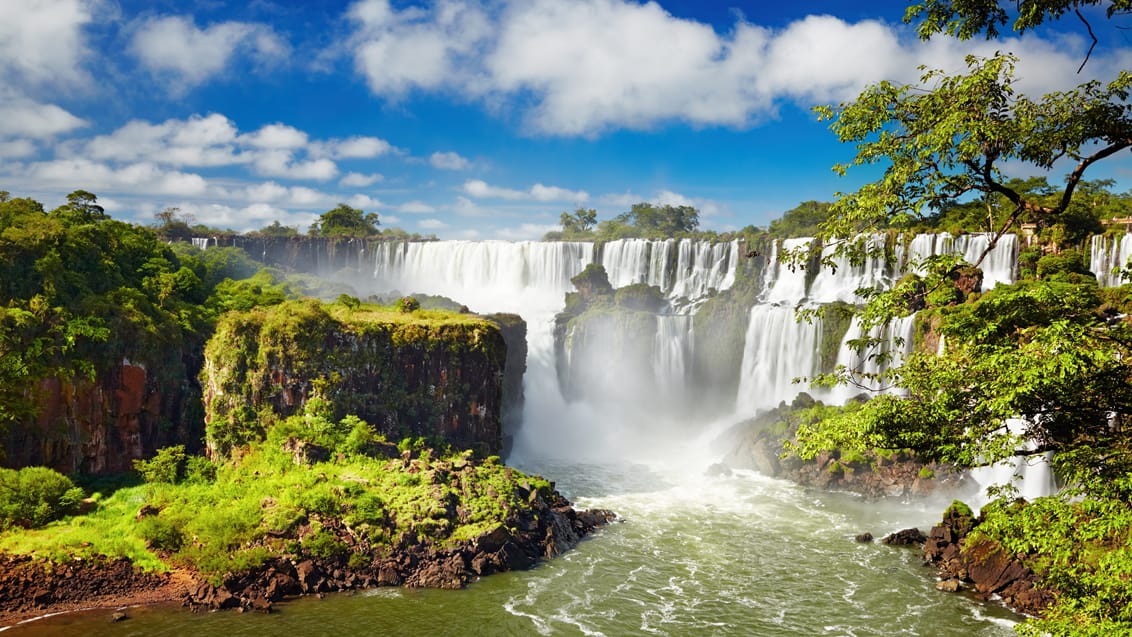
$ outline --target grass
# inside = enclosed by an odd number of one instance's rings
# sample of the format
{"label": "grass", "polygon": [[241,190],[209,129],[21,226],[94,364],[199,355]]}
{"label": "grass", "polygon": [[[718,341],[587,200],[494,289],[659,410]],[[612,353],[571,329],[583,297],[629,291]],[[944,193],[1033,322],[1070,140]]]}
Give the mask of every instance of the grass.
{"label": "grass", "polygon": [[[193,567],[217,583],[226,575],[256,568],[269,559],[303,553],[325,558],[350,556],[358,564],[368,555],[386,555],[402,542],[425,541],[441,547],[472,539],[499,526],[509,524],[518,508],[527,507],[531,491],[550,497],[550,483],[501,465],[495,457],[475,463],[467,451],[435,459],[427,452],[409,461],[352,455],[310,465],[298,465],[276,445],[265,442],[253,447],[239,462],[220,466],[214,483],[150,484],[120,488],[101,500],[95,512],[65,519],[36,530],[16,530],[0,535],[0,551],[32,555],[55,561],[99,556],[128,558],[147,571],[164,571],[179,565]],[[335,529],[351,529],[353,548]]]}

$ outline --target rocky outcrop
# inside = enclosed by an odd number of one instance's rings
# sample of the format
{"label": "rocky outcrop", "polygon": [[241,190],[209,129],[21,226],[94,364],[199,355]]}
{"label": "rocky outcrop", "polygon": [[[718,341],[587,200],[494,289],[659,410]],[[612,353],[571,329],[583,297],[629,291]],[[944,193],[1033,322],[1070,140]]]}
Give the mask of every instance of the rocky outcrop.
{"label": "rocky outcrop", "polygon": [[[505,524],[498,525],[471,539],[448,546],[439,546],[409,537],[390,555],[371,555],[358,560],[359,553],[327,557],[299,554],[290,559],[273,560],[254,572],[228,577],[217,585],[201,581],[186,595],[185,604],[194,608],[208,610],[230,608],[268,612],[275,602],[295,596],[387,586],[456,589],[479,577],[495,573],[530,568],[542,559],[552,557],[572,548],[586,535],[615,518],[613,513],[603,510],[575,511],[567,500],[553,492],[549,501],[536,491],[531,491],[530,505],[520,511]],[[324,532],[330,530],[351,551],[361,550],[358,539],[340,523],[322,526]]]}
{"label": "rocky outcrop", "polygon": [[1039,576],[996,543],[987,539],[971,540],[970,533],[980,522],[967,507],[956,503],[945,512],[942,522],[931,529],[924,544],[924,559],[939,569],[941,580],[940,589],[952,591],[969,589],[982,599],[998,598],[1007,606],[1019,612],[1031,615],[1040,615],[1053,601],[1053,593],[1038,586]]}
{"label": "rocky outcrop", "polygon": [[736,425],[713,444],[722,454],[724,464],[734,469],[754,470],[769,476],[787,479],[802,485],[829,490],[847,491],[875,498],[888,497],[899,498],[958,493],[967,487],[968,476],[950,466],[935,462],[925,462],[910,452],[896,452],[889,454],[871,454],[865,458],[848,458],[837,452],[822,453],[811,460],[805,461],[793,456],[784,456],[784,441],[794,433],[782,429],[791,410],[813,405],[813,400],[803,394],[789,407],[782,407]]}
{"label": "rocky outcrop", "polygon": [[461,449],[472,449],[498,455],[502,449],[503,390],[507,373],[507,347],[498,324],[469,314],[447,321],[321,305],[313,300],[225,315],[207,346],[202,379],[209,450],[220,455],[262,435],[263,421],[298,414],[311,399],[318,396],[335,420],[351,414],[368,422],[391,441],[417,436],[442,441]]}

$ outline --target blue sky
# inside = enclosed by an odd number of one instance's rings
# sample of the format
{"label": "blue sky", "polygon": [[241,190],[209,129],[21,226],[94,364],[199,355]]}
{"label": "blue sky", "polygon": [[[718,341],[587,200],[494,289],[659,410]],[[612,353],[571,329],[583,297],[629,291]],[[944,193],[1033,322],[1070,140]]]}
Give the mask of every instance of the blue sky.
{"label": "blue sky", "polygon": [[[3,0],[0,4],[0,189],[56,206],[74,189],[92,190],[114,217],[151,224],[156,212],[175,205],[201,223],[243,231],[279,222],[305,229],[316,216],[342,202],[380,215],[383,225],[450,238],[534,239],[556,226],[561,211],[590,206],[607,219],[642,201],[696,205],[704,228],[722,230],[765,224],[802,200],[826,200],[861,183],[868,173],[837,179],[829,167],[853,157],[811,113],[811,106],[851,99],[865,85],[883,79],[914,82],[920,65],[957,70],[966,54],[1010,50],[1020,55],[1021,88],[1034,94],[1071,86],[1084,79],[1075,73],[1087,47],[1074,22],[997,42],[918,41],[901,21],[906,2],[742,2],[595,0],[324,0]],[[1105,77],[1132,64],[1132,36],[1093,14],[1101,42],[1083,76]],[[1132,165],[1119,155],[1091,175],[1118,179],[1118,190],[1132,186]]]}

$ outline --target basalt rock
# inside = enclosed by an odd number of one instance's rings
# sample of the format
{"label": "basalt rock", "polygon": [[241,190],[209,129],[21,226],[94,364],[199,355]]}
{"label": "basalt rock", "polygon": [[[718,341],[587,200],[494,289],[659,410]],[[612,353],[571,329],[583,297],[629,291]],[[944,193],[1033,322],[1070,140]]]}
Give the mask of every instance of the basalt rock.
{"label": "basalt rock", "polygon": [[993,541],[985,539],[970,542],[969,534],[982,520],[973,517],[965,507],[952,506],[946,513],[942,522],[930,530],[924,545],[924,559],[939,570],[943,586],[941,590],[971,588],[978,597],[985,599],[996,597],[1005,605],[1019,612],[1039,616],[1053,601],[1053,593],[1038,586],[1039,576]]}
{"label": "basalt rock", "polygon": [[[504,524],[493,527],[474,538],[451,545],[439,546],[427,541],[408,538],[390,555],[346,559],[342,556],[324,557],[302,554],[286,559],[272,560],[255,571],[227,578],[217,586],[202,581],[185,595],[184,604],[196,610],[211,610],[231,608],[269,613],[274,603],[295,596],[398,585],[413,587],[452,589],[459,588],[478,577],[506,571],[528,569],[543,559],[555,556],[574,547],[586,535],[615,518],[615,514],[605,510],[576,511],[569,502],[553,491],[548,498],[533,491],[529,507],[519,510]],[[338,539],[355,550],[361,548],[345,526],[328,520],[322,530],[337,533]]]}

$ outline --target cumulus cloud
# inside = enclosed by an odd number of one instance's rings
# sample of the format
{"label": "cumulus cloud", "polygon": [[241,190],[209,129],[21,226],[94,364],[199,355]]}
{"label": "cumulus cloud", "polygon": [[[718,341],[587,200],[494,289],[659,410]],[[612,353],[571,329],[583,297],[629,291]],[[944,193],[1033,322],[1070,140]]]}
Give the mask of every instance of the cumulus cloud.
{"label": "cumulus cloud", "polygon": [[[658,4],[623,0],[537,0],[503,2],[490,11],[469,0],[437,0],[428,6],[395,10],[387,0],[362,0],[351,7],[355,64],[376,95],[394,98],[409,90],[454,91],[504,113],[516,112],[499,106],[513,99],[530,132],[549,135],[592,136],[617,128],[648,129],[677,120],[696,126],[749,127],[775,117],[782,104],[811,105],[852,99],[865,85],[884,79],[916,83],[918,64],[961,71],[966,54],[992,55],[996,50],[1014,50],[1022,59],[1019,69],[1022,90],[1037,93],[1073,86],[1083,79],[1074,73],[1086,46],[1064,39],[1043,39],[1033,35],[990,42],[938,38],[922,43],[908,27],[872,20],[849,22],[832,16],[813,15],[773,30],[740,18],[727,31],[717,31],[712,25],[674,16]],[[1090,62],[1090,72],[1107,77],[1132,62],[1132,49],[1126,48]]]}
{"label": "cumulus cloud", "polygon": [[356,136],[345,139],[332,141],[325,145],[323,152],[327,152],[330,156],[341,159],[364,158],[374,158],[396,150],[388,141],[373,137]]}
{"label": "cumulus cloud", "polygon": [[365,78],[371,90],[377,94],[396,97],[413,88],[437,88],[450,79],[466,58],[477,51],[477,47],[491,32],[490,22],[485,12],[475,5],[457,0],[439,0],[427,8],[409,7],[399,11],[391,7],[389,0],[360,0],[347,11],[357,30],[352,40],[355,67]]}
{"label": "cumulus cloud", "polygon": [[285,124],[275,123],[264,126],[252,133],[242,136],[241,141],[246,144],[256,148],[275,150],[289,150],[304,147],[308,142],[308,135],[304,132]]}
{"label": "cumulus cloud", "polygon": [[261,63],[284,56],[289,46],[267,25],[232,21],[213,24],[202,29],[196,25],[194,19],[188,16],[164,16],[145,20],[136,29],[129,50],[147,70],[157,74],[167,74],[177,82],[176,88],[196,86],[224,71],[237,52],[245,52]]}
{"label": "cumulus cloud", "polygon": [[74,158],[32,163],[27,166],[24,176],[37,185],[46,185],[62,189],[80,187],[91,189],[107,188],[124,190],[134,193],[182,196],[204,194],[208,187],[204,178],[196,174],[164,169],[152,163],[142,162],[117,167],[83,158]]}
{"label": "cumulus cloud", "polygon": [[69,132],[88,125],[86,121],[53,104],[45,104],[23,97],[14,95],[7,91],[0,90],[0,138],[11,137],[20,137],[32,139],[43,139]]}
{"label": "cumulus cloud", "polygon": [[211,114],[207,116],[196,115],[184,120],[170,119],[158,124],[135,119],[108,135],[99,135],[83,145],[81,155],[96,159],[128,162],[142,160],[178,166],[221,166],[244,162],[250,158],[239,156],[237,146],[238,132],[236,127],[225,115]]}
{"label": "cumulus cloud", "polygon": [[582,202],[588,199],[589,195],[584,191],[574,191],[554,186],[546,186],[540,183],[536,183],[526,191],[522,191],[490,185],[481,180],[467,180],[462,187],[464,193],[475,198],[482,198],[501,199],[514,201],[523,200],[530,200],[542,202],[563,201]]}
{"label": "cumulus cloud", "polygon": [[494,234],[496,238],[508,240],[534,240],[539,239],[547,233],[553,231],[562,229],[558,224],[538,224],[524,223],[517,227],[509,227],[497,229]]}
{"label": "cumulus cloud", "polygon": [[33,155],[37,152],[37,148],[35,144],[29,140],[25,139],[17,139],[9,141],[0,141],[0,159],[8,159],[29,157]]}
{"label": "cumulus cloud", "polygon": [[93,3],[86,0],[4,0],[0,28],[0,79],[9,84],[17,83],[38,86],[73,85],[84,80],[83,62],[87,49],[83,28],[93,20]]}
{"label": "cumulus cloud", "polygon": [[434,152],[430,157],[429,162],[435,168],[446,170],[462,170],[468,167],[470,163],[467,159],[454,152]]}
{"label": "cumulus cloud", "polygon": [[384,180],[384,176],[377,173],[365,174],[354,172],[350,172],[339,181],[339,185],[346,187],[366,187]]}

